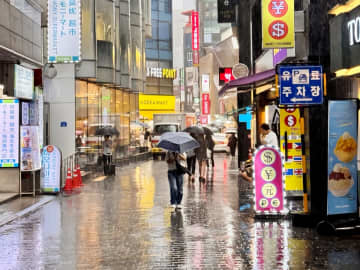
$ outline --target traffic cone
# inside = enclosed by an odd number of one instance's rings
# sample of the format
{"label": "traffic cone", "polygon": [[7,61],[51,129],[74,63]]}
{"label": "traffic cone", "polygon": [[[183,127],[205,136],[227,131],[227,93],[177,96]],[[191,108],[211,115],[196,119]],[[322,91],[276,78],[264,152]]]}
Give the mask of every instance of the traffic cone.
{"label": "traffic cone", "polygon": [[78,176],[76,168],[74,168],[73,172],[73,176],[72,181],[73,179],[72,183],[73,181],[73,188],[78,188],[79,186]]}
{"label": "traffic cone", "polygon": [[82,177],[80,169],[80,167],[78,164],[76,168],[77,168],[77,170],[78,182],[80,187],[84,186],[82,181]]}
{"label": "traffic cone", "polygon": [[64,188],[63,190],[66,192],[71,192],[73,188],[72,181],[71,169],[69,168],[68,167],[67,175]]}

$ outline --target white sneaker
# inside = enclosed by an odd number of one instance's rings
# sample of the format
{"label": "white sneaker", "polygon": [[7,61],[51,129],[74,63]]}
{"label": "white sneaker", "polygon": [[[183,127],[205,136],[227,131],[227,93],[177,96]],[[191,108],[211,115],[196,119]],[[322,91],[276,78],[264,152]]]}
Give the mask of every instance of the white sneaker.
{"label": "white sneaker", "polygon": [[178,209],[181,209],[183,207],[181,206],[183,205],[180,204],[176,205],[177,210]]}
{"label": "white sneaker", "polygon": [[172,204],[170,207],[174,209],[177,207],[175,204]]}

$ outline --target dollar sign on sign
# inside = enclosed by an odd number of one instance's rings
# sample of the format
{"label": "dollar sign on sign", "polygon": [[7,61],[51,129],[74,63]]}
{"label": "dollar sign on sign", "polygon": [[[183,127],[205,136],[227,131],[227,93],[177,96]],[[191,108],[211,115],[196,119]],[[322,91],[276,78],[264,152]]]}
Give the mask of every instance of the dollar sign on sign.
{"label": "dollar sign on sign", "polygon": [[279,23],[278,21],[277,23],[275,23],[272,27],[273,31],[272,32],[272,36],[277,37],[282,37],[285,33],[284,28],[284,24]]}
{"label": "dollar sign on sign", "polygon": [[265,161],[268,165],[269,164],[272,162],[272,157],[271,153],[266,153],[264,154],[265,160]]}
{"label": "dollar sign on sign", "polygon": [[288,120],[288,124],[289,126],[293,126],[295,124],[294,117],[293,116],[289,116]]}

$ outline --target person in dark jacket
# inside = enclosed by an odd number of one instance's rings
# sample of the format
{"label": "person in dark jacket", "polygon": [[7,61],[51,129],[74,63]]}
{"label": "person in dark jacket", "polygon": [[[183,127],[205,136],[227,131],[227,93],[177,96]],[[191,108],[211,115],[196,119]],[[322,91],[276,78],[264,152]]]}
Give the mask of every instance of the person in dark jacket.
{"label": "person in dark jacket", "polygon": [[228,145],[230,149],[231,156],[234,157],[235,157],[236,148],[237,144],[237,139],[234,133],[231,133],[231,137],[230,135],[228,142]]}

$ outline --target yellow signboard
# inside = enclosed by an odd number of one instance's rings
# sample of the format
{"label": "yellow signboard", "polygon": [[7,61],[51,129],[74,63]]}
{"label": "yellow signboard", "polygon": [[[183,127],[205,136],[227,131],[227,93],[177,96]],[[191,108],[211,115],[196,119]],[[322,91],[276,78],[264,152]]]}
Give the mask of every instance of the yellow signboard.
{"label": "yellow signboard", "polygon": [[[284,163],[285,171],[285,187],[286,191],[303,191],[303,175],[302,152],[301,132],[300,117],[300,110],[297,108],[290,108],[286,109],[280,109],[280,145],[281,151],[285,156],[285,152],[287,149],[287,154],[288,160]],[[285,150],[285,136],[287,136],[287,147]]]}
{"label": "yellow signboard", "polygon": [[291,48],[295,46],[294,21],[294,0],[262,0],[262,48]]}
{"label": "yellow signboard", "polygon": [[175,107],[176,101],[175,96],[157,95],[149,95],[139,94],[139,110],[141,111],[145,110],[150,111],[175,111]]}

